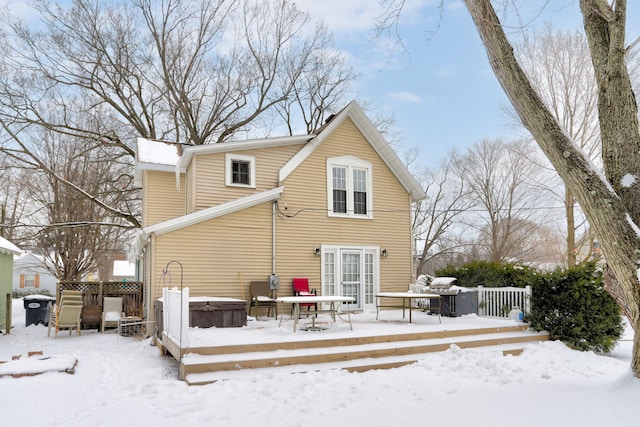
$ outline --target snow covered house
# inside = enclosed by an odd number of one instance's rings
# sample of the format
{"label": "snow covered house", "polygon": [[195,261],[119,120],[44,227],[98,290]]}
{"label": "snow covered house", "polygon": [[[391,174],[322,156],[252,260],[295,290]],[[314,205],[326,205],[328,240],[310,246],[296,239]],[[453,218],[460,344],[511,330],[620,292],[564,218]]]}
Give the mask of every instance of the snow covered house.
{"label": "snow covered house", "polygon": [[40,291],[46,291],[52,296],[56,296],[56,286],[58,281],[57,277],[50,272],[46,267],[46,262],[44,258],[29,251],[26,251],[14,257],[13,270],[13,289],[20,291],[32,291],[35,293],[43,293]]}
{"label": "snow covered house", "polygon": [[426,197],[423,190],[357,103],[352,102],[312,134],[192,146],[137,139],[136,184],[142,188],[142,227],[134,245],[146,288],[147,314],[153,317],[153,301],[160,297],[163,287],[189,287],[191,295],[249,299],[249,281],[279,279],[278,296],[291,295],[291,278],[306,277],[319,294],[355,296],[355,309],[375,309],[375,293],[379,291],[406,291],[412,279],[412,203]]}
{"label": "snow covered house", "polygon": [[11,304],[12,298],[12,290],[13,256],[21,253],[19,248],[5,238],[0,237],[0,330],[4,331],[10,323],[10,319],[7,319],[7,311],[6,307]]}

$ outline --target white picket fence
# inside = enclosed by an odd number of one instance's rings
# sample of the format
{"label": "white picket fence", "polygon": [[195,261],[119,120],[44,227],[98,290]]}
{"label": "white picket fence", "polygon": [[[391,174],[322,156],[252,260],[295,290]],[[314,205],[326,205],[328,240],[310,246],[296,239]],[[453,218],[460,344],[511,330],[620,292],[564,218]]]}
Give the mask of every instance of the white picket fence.
{"label": "white picket fence", "polygon": [[[163,340],[166,338],[171,340],[180,350],[184,348],[188,347],[189,313],[189,288],[182,289],[182,291],[177,288],[170,289],[165,287],[163,290]],[[183,356],[180,353],[179,359]]]}
{"label": "white picket fence", "polygon": [[517,307],[523,312],[525,316],[530,313],[531,305],[532,290],[530,286],[523,288],[506,287],[496,288],[486,288],[482,286],[478,286],[478,315],[486,317],[496,317],[507,318],[511,310]]}

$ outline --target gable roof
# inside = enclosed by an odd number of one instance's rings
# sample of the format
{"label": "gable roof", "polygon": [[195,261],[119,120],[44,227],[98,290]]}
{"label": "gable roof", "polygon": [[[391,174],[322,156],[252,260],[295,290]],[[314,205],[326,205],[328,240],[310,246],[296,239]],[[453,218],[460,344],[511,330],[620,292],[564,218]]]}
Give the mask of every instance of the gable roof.
{"label": "gable roof", "polygon": [[2,237],[0,237],[0,253],[5,253],[13,255],[17,255],[22,253],[22,252],[17,246],[6,239]]}
{"label": "gable roof", "polygon": [[280,169],[279,182],[282,182],[300,165],[347,119],[351,120],[401,184],[411,196],[412,201],[418,201],[426,198],[426,194],[420,185],[399,158],[358,104],[353,100],[343,109],[318,130],[317,134],[294,156]]}
{"label": "gable roof", "polygon": [[185,173],[187,167],[195,155],[220,153],[263,148],[271,148],[280,146],[305,144],[301,150],[288,161],[279,171],[279,183],[283,181],[317,149],[345,120],[350,119],[409,194],[414,202],[427,198],[424,190],[383,137],[356,101],[351,101],[348,105],[330,119],[313,134],[257,139],[200,145],[195,145],[174,144],[161,141],[154,141],[138,137],[138,148],[135,179],[136,185],[142,185],[141,178],[141,170],[174,171],[176,175],[176,183],[179,188],[180,174]]}

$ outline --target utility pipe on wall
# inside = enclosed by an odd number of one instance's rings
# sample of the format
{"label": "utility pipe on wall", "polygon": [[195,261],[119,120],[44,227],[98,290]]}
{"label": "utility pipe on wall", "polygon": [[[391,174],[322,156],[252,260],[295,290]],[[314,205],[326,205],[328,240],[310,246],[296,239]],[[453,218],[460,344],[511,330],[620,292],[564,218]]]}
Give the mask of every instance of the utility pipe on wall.
{"label": "utility pipe on wall", "polygon": [[276,273],[276,208],[277,200],[274,200],[272,204],[272,274],[275,275]]}

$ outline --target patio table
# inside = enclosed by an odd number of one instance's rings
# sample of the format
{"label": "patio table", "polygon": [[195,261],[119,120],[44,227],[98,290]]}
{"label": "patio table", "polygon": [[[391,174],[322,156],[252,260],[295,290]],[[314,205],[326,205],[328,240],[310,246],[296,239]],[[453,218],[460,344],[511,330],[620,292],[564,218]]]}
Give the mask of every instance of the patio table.
{"label": "patio table", "polygon": [[[344,296],[313,296],[301,296],[279,297],[275,300],[281,304],[292,304],[293,312],[292,316],[294,321],[293,332],[296,332],[297,325],[301,312],[300,305],[306,303],[328,303],[330,308],[318,310],[316,312],[326,312],[330,314],[334,323],[336,315],[342,319],[339,312],[339,309],[342,303],[350,304],[355,302],[355,298]],[[323,329],[316,326],[315,321],[316,315],[312,319],[312,325],[308,330],[318,330]],[[350,326],[350,329],[353,330],[349,310],[347,310],[348,321]],[[281,325],[284,315],[284,310],[282,310],[279,325]]]}
{"label": "patio table", "polygon": [[[438,310],[438,319],[441,324],[441,296],[437,294],[406,292],[382,292],[375,295],[376,299],[376,320],[378,319],[379,309],[383,307],[389,308],[393,307],[398,309],[397,305],[390,306],[381,304],[381,298],[398,299],[402,299],[403,318],[405,318],[405,310],[407,306],[407,302],[409,302],[408,306],[409,310],[409,323],[412,323],[412,312],[413,306],[410,302],[415,299],[430,299],[430,311]],[[432,307],[431,305],[433,301],[438,301],[438,307]]]}

